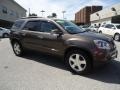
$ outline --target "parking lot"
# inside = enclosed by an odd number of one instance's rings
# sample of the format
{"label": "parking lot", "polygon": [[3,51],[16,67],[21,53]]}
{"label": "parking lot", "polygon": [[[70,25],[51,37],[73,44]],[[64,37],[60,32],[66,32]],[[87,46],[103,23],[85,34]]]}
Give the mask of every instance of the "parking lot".
{"label": "parking lot", "polygon": [[[96,68],[90,75],[84,76],[76,75],[68,71],[65,66],[63,62],[58,58],[53,57],[55,56],[51,56],[33,52],[28,53],[24,56],[23,57],[19,57],[15,56],[12,50],[11,46],[9,42],[9,39],[2,39],[0,42],[0,90],[120,90],[120,54],[119,54],[117,59],[112,61],[108,64],[99,68]],[[117,48],[120,53],[120,42],[116,42]]]}

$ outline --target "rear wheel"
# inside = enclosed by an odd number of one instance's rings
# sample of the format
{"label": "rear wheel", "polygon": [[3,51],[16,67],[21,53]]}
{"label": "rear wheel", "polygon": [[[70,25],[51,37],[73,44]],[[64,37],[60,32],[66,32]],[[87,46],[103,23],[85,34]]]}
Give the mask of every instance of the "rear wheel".
{"label": "rear wheel", "polygon": [[9,37],[9,34],[5,33],[3,34],[3,38],[5,38]]}
{"label": "rear wheel", "polygon": [[15,43],[14,41],[12,45],[13,49],[13,50],[16,56],[22,56],[24,52],[22,46],[19,42],[15,41]]}
{"label": "rear wheel", "polygon": [[115,42],[116,41],[120,41],[120,34],[115,34],[114,37]]}
{"label": "rear wheel", "polygon": [[98,32],[102,34],[102,31],[100,31]]}
{"label": "rear wheel", "polygon": [[74,50],[76,51],[70,51],[66,56],[66,63],[68,67],[71,71],[76,73],[79,74],[88,74],[88,72],[90,72],[92,68],[92,63],[89,56],[87,55],[85,55],[87,54],[82,51]]}

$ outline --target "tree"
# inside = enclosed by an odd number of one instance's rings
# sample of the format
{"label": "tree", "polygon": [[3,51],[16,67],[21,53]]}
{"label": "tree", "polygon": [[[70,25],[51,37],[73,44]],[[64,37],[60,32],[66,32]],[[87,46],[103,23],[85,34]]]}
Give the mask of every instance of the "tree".
{"label": "tree", "polygon": [[33,13],[31,14],[28,15],[30,16],[37,16],[37,14]]}
{"label": "tree", "polygon": [[56,18],[57,16],[57,14],[55,13],[50,14],[52,15],[47,16],[47,18]]}
{"label": "tree", "polygon": [[52,17],[56,18],[57,16],[57,14],[56,13],[52,13]]}

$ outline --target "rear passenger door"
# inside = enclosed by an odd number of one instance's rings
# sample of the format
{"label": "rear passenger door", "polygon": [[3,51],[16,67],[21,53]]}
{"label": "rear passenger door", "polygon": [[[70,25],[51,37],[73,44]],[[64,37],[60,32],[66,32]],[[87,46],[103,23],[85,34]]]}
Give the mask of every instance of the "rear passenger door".
{"label": "rear passenger door", "polygon": [[24,27],[21,33],[22,37],[23,37],[22,40],[23,46],[27,48],[39,51],[41,51],[41,50],[43,46],[42,45],[42,40],[41,42],[42,38],[41,27],[41,22],[38,20],[34,21],[28,21],[26,25]]}

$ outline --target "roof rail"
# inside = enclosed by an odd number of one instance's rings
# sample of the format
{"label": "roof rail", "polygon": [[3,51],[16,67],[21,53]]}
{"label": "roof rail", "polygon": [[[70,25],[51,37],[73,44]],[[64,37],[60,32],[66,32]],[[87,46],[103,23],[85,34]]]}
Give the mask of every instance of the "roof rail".
{"label": "roof rail", "polygon": [[28,17],[22,17],[21,19],[33,18],[43,18],[41,17],[34,16],[30,16]]}

